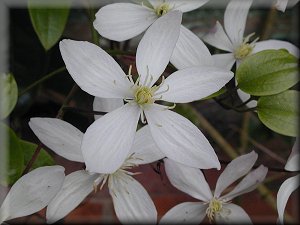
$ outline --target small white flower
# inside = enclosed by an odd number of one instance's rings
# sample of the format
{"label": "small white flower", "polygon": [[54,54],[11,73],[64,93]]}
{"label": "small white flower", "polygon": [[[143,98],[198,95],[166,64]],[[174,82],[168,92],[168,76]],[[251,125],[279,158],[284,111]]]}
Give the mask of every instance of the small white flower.
{"label": "small white flower", "polygon": [[[206,214],[210,220],[214,220],[218,223],[252,223],[246,212],[240,206],[230,203],[232,199],[238,196],[253,190],[263,181],[267,173],[268,169],[262,165],[253,171],[249,172],[253,166],[257,158],[257,154],[253,151],[252,152],[238,157],[228,164],[218,179],[215,190],[213,195],[210,189],[201,170],[184,166],[169,159],[165,159],[165,169],[168,177],[173,186],[195,198],[204,202],[188,202],[179,204],[168,211],[161,219],[160,224],[165,223],[192,223],[199,224],[204,218]],[[233,183],[243,176],[245,176],[230,192],[221,196],[222,192]]]}
{"label": "small white flower", "polygon": [[[247,15],[253,0],[231,0],[228,4],[225,11],[224,18],[224,24],[225,32],[222,26],[217,20],[217,22],[212,32],[209,33],[203,37],[204,41],[213,46],[222,50],[230,52],[230,53],[215,54],[213,57],[216,64],[217,65],[224,68],[231,69],[235,61],[237,67],[243,59],[252,54],[268,49],[286,49],[292,54],[299,58],[299,49],[291,43],[284,41],[276,40],[256,41],[260,38],[256,38],[253,42],[249,42],[250,38],[256,34],[253,33],[245,37],[244,36],[244,32],[246,24]],[[238,89],[237,92],[242,101],[246,101],[249,99],[250,95]],[[258,104],[256,101],[252,101],[247,104],[248,107],[254,107]]]}
{"label": "small white flower", "polygon": [[298,0],[277,0],[275,4],[275,6],[277,9],[278,10],[284,12],[285,12],[286,8],[288,7],[292,7],[298,3],[300,1]]}
{"label": "small white flower", "polygon": [[105,37],[112,40],[118,41],[122,41],[133,38],[143,32],[154,22],[160,17],[166,14],[171,11],[178,10],[182,12],[188,12],[196,9],[200,7],[210,0],[149,0],[149,4],[145,4],[119,3],[110,4],[103,7],[96,13],[96,19],[94,22],[94,26],[101,36]]}
{"label": "small white flower", "polygon": [[[280,223],[283,224],[284,222],[284,210],[286,206],[288,199],[292,192],[298,188],[300,183],[299,181],[300,179],[300,174],[297,175],[293,177],[291,177],[284,181],[279,190],[277,194],[277,207],[279,218],[278,218]],[[299,163],[300,157],[299,150],[299,146],[298,137],[293,147],[290,155],[285,166],[285,170],[292,171],[299,171],[300,169]]]}
{"label": "small white flower", "polygon": [[[128,155],[120,167],[115,172],[105,174],[95,173],[91,173],[85,170],[76,171],[66,176],[65,180],[61,189],[48,206],[46,214],[48,223],[53,223],[63,218],[75,208],[93,191],[101,190],[107,181],[110,194],[112,198],[116,214],[119,220],[123,223],[130,222],[139,223],[143,222],[152,223],[156,223],[157,217],[156,208],[149,195],[142,185],[135,180],[132,175],[138,174],[127,171],[133,167],[153,162],[158,160],[164,157],[163,153],[158,149],[150,135],[149,127],[145,126],[136,133],[134,143],[132,148]],[[85,163],[84,161],[80,147],[83,135],[79,130],[67,122],[53,118],[31,118],[29,125],[39,139],[48,147],[58,154],[70,160],[76,161]],[[103,102],[99,104],[94,104],[105,110],[109,109],[104,101]]]}
{"label": "small white flower", "polygon": [[167,78],[162,80],[160,85],[154,85],[167,66],[178,38],[180,30],[180,24],[182,13],[178,11],[172,11],[156,20],[146,32],[138,46],[136,56],[136,64],[139,78],[134,82],[129,68],[128,76],[123,71],[110,55],[97,46],[87,42],[64,40],[60,43],[60,49],[63,59],[70,74],[78,85],[85,91],[92,95],[103,98],[115,98],[125,100],[127,104],[109,113],[97,120],[89,127],[84,135],[82,143],[82,152],[88,171],[99,173],[113,173],[121,166],[126,158],[132,145],[138,121],[141,116],[142,123],[147,120],[154,141],[167,157],[184,164],[205,168],[220,167],[216,154],[208,141],[195,125],[185,118],[170,110],[172,107],[156,104],[158,100],[174,103],[186,103],[201,99],[217,91],[222,87],[233,77],[233,73],[223,69],[206,66],[198,67],[192,67],[177,71],[172,74]]}
{"label": "small white flower", "polygon": [[64,168],[60,166],[44,166],[31,171],[20,178],[16,182],[11,188],[9,192],[3,202],[0,208],[0,224],[5,221],[24,216],[30,215],[39,211],[48,205],[49,203],[59,191],[63,184],[65,176],[64,172]]}

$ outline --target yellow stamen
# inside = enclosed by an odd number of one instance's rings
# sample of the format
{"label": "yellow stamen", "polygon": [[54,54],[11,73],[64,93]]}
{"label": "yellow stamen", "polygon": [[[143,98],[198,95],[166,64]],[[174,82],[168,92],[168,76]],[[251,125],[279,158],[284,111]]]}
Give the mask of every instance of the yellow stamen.
{"label": "yellow stamen", "polygon": [[221,201],[217,199],[213,198],[209,203],[209,206],[206,211],[207,217],[208,217],[210,222],[214,219],[216,213],[219,213],[222,209],[222,201]]}
{"label": "yellow stamen", "polygon": [[155,8],[155,12],[158,17],[159,15],[159,17],[164,15],[165,14],[171,10],[169,9],[171,9],[169,4],[167,3],[162,3],[162,4]]}

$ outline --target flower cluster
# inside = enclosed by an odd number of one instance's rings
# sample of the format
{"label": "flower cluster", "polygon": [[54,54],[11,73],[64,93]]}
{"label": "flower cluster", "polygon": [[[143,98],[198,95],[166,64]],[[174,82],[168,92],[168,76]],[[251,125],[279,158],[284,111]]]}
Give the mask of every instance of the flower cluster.
{"label": "flower cluster", "polygon": [[[21,177],[10,190],[0,209],[0,222],[34,213],[47,206],[46,217],[48,223],[54,223],[65,217],[83,201],[90,193],[99,191],[107,184],[117,217],[121,223],[157,223],[158,219],[155,205],[145,188],[133,178],[140,173],[130,169],[163,159],[167,176],[174,187],[201,201],[181,203],[169,210],[158,223],[200,223],[206,216],[210,222],[225,223],[251,223],[251,219],[243,209],[231,201],[236,197],[252,191],[265,179],[268,169],[262,165],[250,172],[258,157],[254,151],[237,157],[230,162],[220,176],[212,193],[201,169],[222,169],[219,160],[212,146],[202,132],[188,119],[172,110],[177,104],[194,102],[216,93],[235,77],[231,69],[235,63],[238,68],[242,61],[251,55],[266,49],[285,49],[298,58],[300,53],[297,47],[285,41],[273,40],[258,41],[259,37],[253,38],[255,34],[244,35],[247,16],[253,0],[231,0],[226,8],[224,18],[224,29],[218,20],[213,29],[202,38],[210,45],[228,52],[212,55],[204,43],[191,31],[182,25],[182,14],[198,8],[210,0],[147,0],[141,4],[125,3],[115,3],[102,7],[96,14],[96,18],[93,24],[101,36],[114,41],[122,41],[130,39],[144,32],[136,51],[136,71],[130,66],[128,71],[124,71],[114,58],[100,47],[89,42],[65,39],[59,42],[60,53],[67,69],[72,78],[82,90],[95,97],[93,107],[94,111],[107,112],[102,116],[95,116],[95,120],[84,133],[69,123],[57,118],[31,118],[29,126],[42,143],[57,154],[69,160],[84,163],[86,167],[65,176],[62,166],[41,167]],[[279,221],[283,223],[283,213],[288,196],[295,188],[284,189],[300,175],[284,182],[278,194]],[[177,70],[165,77],[164,72],[170,62]],[[227,188],[244,176],[246,176],[228,193]],[[245,101],[250,95],[239,91],[240,98]],[[281,5],[278,1],[276,6],[283,10]],[[138,129],[139,120],[142,127]],[[296,160],[295,156],[288,162]]]}

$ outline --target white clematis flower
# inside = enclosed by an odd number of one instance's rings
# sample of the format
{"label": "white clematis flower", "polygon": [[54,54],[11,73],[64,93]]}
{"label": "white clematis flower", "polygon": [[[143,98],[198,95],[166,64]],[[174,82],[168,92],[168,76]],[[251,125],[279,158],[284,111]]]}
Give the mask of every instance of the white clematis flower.
{"label": "white clematis flower", "polygon": [[44,166],[31,171],[20,178],[16,182],[11,188],[9,192],[3,202],[0,208],[0,224],[5,221],[24,216],[30,215],[39,211],[48,205],[61,188],[64,181],[65,176],[64,172],[64,168],[60,166]]}
{"label": "white clematis flower", "polygon": [[[179,204],[168,211],[161,219],[160,224],[165,223],[171,223],[190,224],[192,223],[199,224],[204,218],[206,214],[210,221],[214,220],[218,223],[240,223],[252,223],[246,212],[240,206],[230,203],[232,199],[238,196],[253,190],[263,181],[267,173],[268,169],[262,165],[251,172],[249,172],[253,166],[257,158],[257,154],[253,151],[252,152],[238,157],[228,164],[217,181],[215,190],[213,195],[210,189],[201,170],[194,168],[184,166],[169,159],[164,159],[166,173],[173,186],[195,198],[204,202],[188,202]],[[233,183],[243,176],[246,176],[228,193],[221,196],[222,192]]]}
{"label": "white clematis flower", "polygon": [[106,38],[117,41],[122,41],[130,39],[142,33],[153,23],[159,18],[164,15],[171,11],[178,10],[182,12],[188,12],[196,9],[200,7],[210,0],[149,0],[148,4],[118,3],[110,4],[103,7],[96,13],[96,18],[94,22],[94,28],[98,31],[100,35]]}
{"label": "white clematis flower", "polygon": [[[298,188],[300,183],[299,181],[300,179],[300,174],[297,175],[293,177],[291,177],[284,181],[279,190],[277,194],[277,207],[279,218],[278,218],[280,223],[283,224],[284,222],[284,210],[286,206],[288,199],[292,192]],[[285,166],[285,170],[292,171],[299,171],[300,169],[299,163],[300,157],[299,150],[299,146],[298,137],[293,147],[290,155]]]}
{"label": "white clematis flower", "polygon": [[[249,42],[250,38],[255,35],[253,33],[245,37],[244,36],[244,31],[245,29],[247,16],[253,0],[231,0],[228,4],[225,11],[224,18],[224,24],[225,32],[222,26],[217,20],[217,22],[212,32],[209,33],[203,37],[204,41],[213,46],[222,50],[230,52],[231,53],[227,53],[217,54],[213,55],[216,65],[224,68],[231,69],[235,62],[237,67],[243,59],[250,55],[266,49],[286,49],[292,54],[299,58],[299,49],[291,43],[285,41],[275,40],[258,41],[259,38],[256,38],[253,42]],[[247,101],[250,97],[250,95],[238,89],[237,92],[239,96],[243,102]],[[257,105],[257,101],[252,100],[246,105],[249,107],[254,107]]]}
{"label": "white clematis flower", "polygon": [[275,4],[276,9],[280,11],[285,12],[286,8],[288,7],[292,7],[298,3],[300,1],[298,0],[277,0]]}
{"label": "white clematis flower", "polygon": [[[157,218],[157,214],[155,206],[147,192],[140,183],[135,180],[132,176],[138,173],[129,172],[128,170],[136,166],[153,162],[163,158],[164,154],[157,148],[151,137],[149,127],[145,126],[136,133],[133,146],[121,166],[114,172],[105,174],[95,173],[91,173],[85,170],[76,171],[66,176],[66,178],[61,189],[48,206],[46,215],[48,223],[53,223],[63,218],[80,204],[93,190],[97,191],[98,187],[102,188],[107,181],[110,194],[112,198],[116,214],[119,220],[123,223],[133,222],[138,223],[144,222],[151,223],[156,223]],[[48,147],[58,154],[70,160],[75,160],[83,163],[84,161],[80,147],[83,135],[77,128],[66,122],[58,119],[50,118],[31,118],[29,125],[39,139]],[[105,102],[96,105],[101,105],[103,110],[108,109]],[[99,102],[99,98],[95,100]]]}
{"label": "white clematis flower", "polygon": [[156,20],[146,32],[138,46],[136,56],[136,65],[139,76],[137,80],[133,81],[130,70],[127,76],[109,54],[95,45],[87,42],[64,40],[60,42],[60,50],[64,61],[69,72],[78,85],[85,91],[92,95],[103,98],[111,98],[124,99],[127,104],[107,114],[94,122],[87,130],[83,137],[82,146],[82,153],[88,171],[99,173],[114,173],[123,163],[128,155],[133,142],[139,117],[145,122],[147,120],[153,139],[160,149],[167,157],[184,164],[205,168],[220,167],[216,154],[208,141],[195,125],[185,118],[176,113],[169,110],[171,107],[164,106],[156,104],[157,99],[174,103],[185,103],[201,99],[217,91],[222,87],[233,77],[233,73],[222,69],[211,67],[192,67],[177,71],[162,81],[160,85],[154,85],[167,66],[178,38],[180,30],[180,24],[182,13],[178,11],[172,11]]}

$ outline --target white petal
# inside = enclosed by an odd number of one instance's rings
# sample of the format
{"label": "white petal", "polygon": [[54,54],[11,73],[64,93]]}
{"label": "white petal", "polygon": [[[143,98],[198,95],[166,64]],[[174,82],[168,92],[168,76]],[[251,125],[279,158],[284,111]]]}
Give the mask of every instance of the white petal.
{"label": "white petal", "polygon": [[138,35],[147,29],[157,18],[153,10],[150,9],[150,8],[135,4],[127,3],[116,3],[114,4],[110,4],[103,7],[96,13],[96,19],[93,25],[100,35],[106,38],[117,41],[122,41],[130,39]]}
{"label": "white petal", "polygon": [[154,162],[161,159],[165,157],[164,153],[160,150],[154,141],[148,125],[147,125],[137,131],[134,141],[133,146],[130,151],[130,152],[134,153],[134,159],[128,160],[129,161],[135,164],[146,164]]}
{"label": "white petal", "polygon": [[215,47],[226,51],[233,52],[234,50],[234,48],[228,37],[219,21],[217,21],[216,24],[212,30],[202,38],[205,42]]}
{"label": "white petal", "polygon": [[170,4],[173,10],[179,10],[183,12],[188,12],[196,9],[200,7],[209,1],[210,0],[183,0],[185,1],[179,0],[169,0],[165,2],[171,3]]}
{"label": "white petal", "polygon": [[140,113],[140,109],[137,105],[128,103],[122,107],[105,115],[93,123],[87,130],[83,137],[82,145],[81,147],[87,170],[91,172],[102,173],[112,173],[118,169],[124,162],[132,146]]}
{"label": "white petal", "polygon": [[68,40],[61,41],[59,45],[61,54],[68,71],[77,84],[85,91],[90,94],[98,97],[109,98],[124,98],[129,96],[131,92],[129,92],[131,84],[125,74],[117,63],[112,57],[99,47],[89,42]]}
{"label": "white petal", "polygon": [[162,100],[170,102],[181,103],[186,103],[194,101],[199,100],[212,94],[216,92],[222,88],[226,83],[230,81],[233,76],[233,72],[223,69],[214,67],[202,66],[197,67],[191,67],[177,71],[172,74],[166,79],[161,87],[158,91],[169,90],[162,94]]}
{"label": "white petal", "polygon": [[186,202],[177,205],[169,210],[161,219],[159,223],[160,224],[200,224],[204,218],[206,214],[207,205],[197,202]]}
{"label": "white petal", "polygon": [[230,185],[237,180],[249,172],[253,166],[258,156],[256,152],[252,151],[253,152],[238,157],[229,163],[220,176],[217,181],[215,191],[215,197],[219,198],[219,197],[224,190]]}
{"label": "white petal", "polygon": [[285,166],[285,170],[293,171],[297,171],[300,170],[299,161],[300,161],[299,146],[299,138],[296,138],[296,140],[293,147],[290,155]]}
{"label": "white petal", "polygon": [[235,204],[224,204],[223,207],[222,211],[218,214],[217,213],[215,218],[217,224],[252,224],[252,222],[248,214],[239,206]]}
{"label": "white petal", "polygon": [[277,8],[277,10],[283,11],[281,12],[285,12],[288,2],[288,0],[277,0],[276,5],[275,3],[275,7]]}
{"label": "white petal", "polygon": [[64,168],[60,166],[44,166],[36,169],[21,177],[12,187],[6,197],[0,209],[0,222],[11,219],[15,218],[29,215],[39,211],[43,208],[47,206],[51,200],[57,193],[60,189],[63,183],[65,177],[64,172]]}
{"label": "white petal", "polygon": [[[114,110],[123,106],[124,104],[123,100],[119,98],[103,98],[95,97],[93,103],[93,109],[94,111],[105,112],[110,112]],[[94,115],[95,119],[95,120],[103,116],[101,115]]]}
{"label": "white petal", "polygon": [[62,187],[55,197],[50,203],[47,208],[46,216],[47,220],[47,223],[53,223],[63,218],[79,205],[93,189],[93,185],[96,178],[100,176],[96,174],[92,175],[87,172],[88,171],[83,170],[79,170],[70,174],[66,176]]}
{"label": "white petal", "polygon": [[216,66],[220,68],[225,68],[223,69],[231,70],[233,65],[236,61],[236,60],[233,53],[224,53],[222,54],[218,54],[212,55],[215,65]]}
{"label": "white petal", "polygon": [[31,118],[29,124],[30,127],[42,143],[59,155],[71,161],[84,162],[83,156],[80,148],[83,136],[82,132],[72,125],[62,120],[54,118]]}
{"label": "white petal", "polygon": [[182,69],[191,66],[210,66],[214,64],[212,57],[208,49],[204,43],[203,43],[199,37],[198,37],[192,32],[183,26],[181,25],[179,37],[172,55],[170,61],[177,69]]}
{"label": "white petal", "polygon": [[283,224],[284,216],[284,210],[286,206],[288,199],[292,192],[299,187],[299,184],[300,174],[299,174],[284,181],[279,190],[277,194],[277,207],[279,218],[280,223]]}
{"label": "white petal", "polygon": [[115,211],[117,216],[121,223],[128,223],[132,224],[139,223],[147,223],[155,224],[157,220],[157,212],[154,204],[147,192],[141,184],[131,177],[125,174],[118,174],[118,177],[110,177],[109,190],[110,194],[112,197]]}
{"label": "white petal", "polygon": [[208,201],[213,197],[211,191],[207,182],[203,174],[200,169],[191,167],[185,166],[179,163],[177,163],[170,159],[164,159],[166,173],[172,185],[176,187],[178,189],[188,194],[193,197],[203,201]]}
{"label": "white petal", "polygon": [[212,147],[208,141],[198,128],[186,118],[176,113],[166,109],[159,105],[155,104],[144,111],[154,140],[163,153],[169,158],[180,163],[193,167],[206,169],[211,168],[221,168],[217,157]]}
{"label": "white petal", "polygon": [[138,72],[140,76],[140,83],[144,84],[149,73],[148,80],[152,77],[152,81],[150,85],[153,85],[159,77],[164,71],[169,62],[176,43],[178,39],[180,31],[180,26],[182,17],[182,13],[178,11],[171,11],[163,16],[156,20],[146,32],[143,37],[138,46],[136,56],[136,64]]}
{"label": "white petal", "polygon": [[263,50],[272,49],[284,49],[288,50],[290,54],[294,55],[295,57],[299,58],[299,48],[292,44],[288,42],[279,40],[267,40],[265,41],[261,41],[256,43],[255,46],[252,51],[252,54],[259,52]]}
{"label": "white petal", "polygon": [[247,16],[252,3],[252,0],[231,0],[228,4],[225,11],[224,18],[224,25],[226,32],[228,35],[235,48],[242,44],[243,40],[244,32],[246,24]]}
{"label": "white petal", "polygon": [[236,197],[237,196],[250,192],[256,188],[265,178],[268,171],[268,168],[262,165],[258,167],[258,168],[251,172],[245,177],[242,180],[232,191],[225,195],[220,198],[225,199],[228,201]]}

